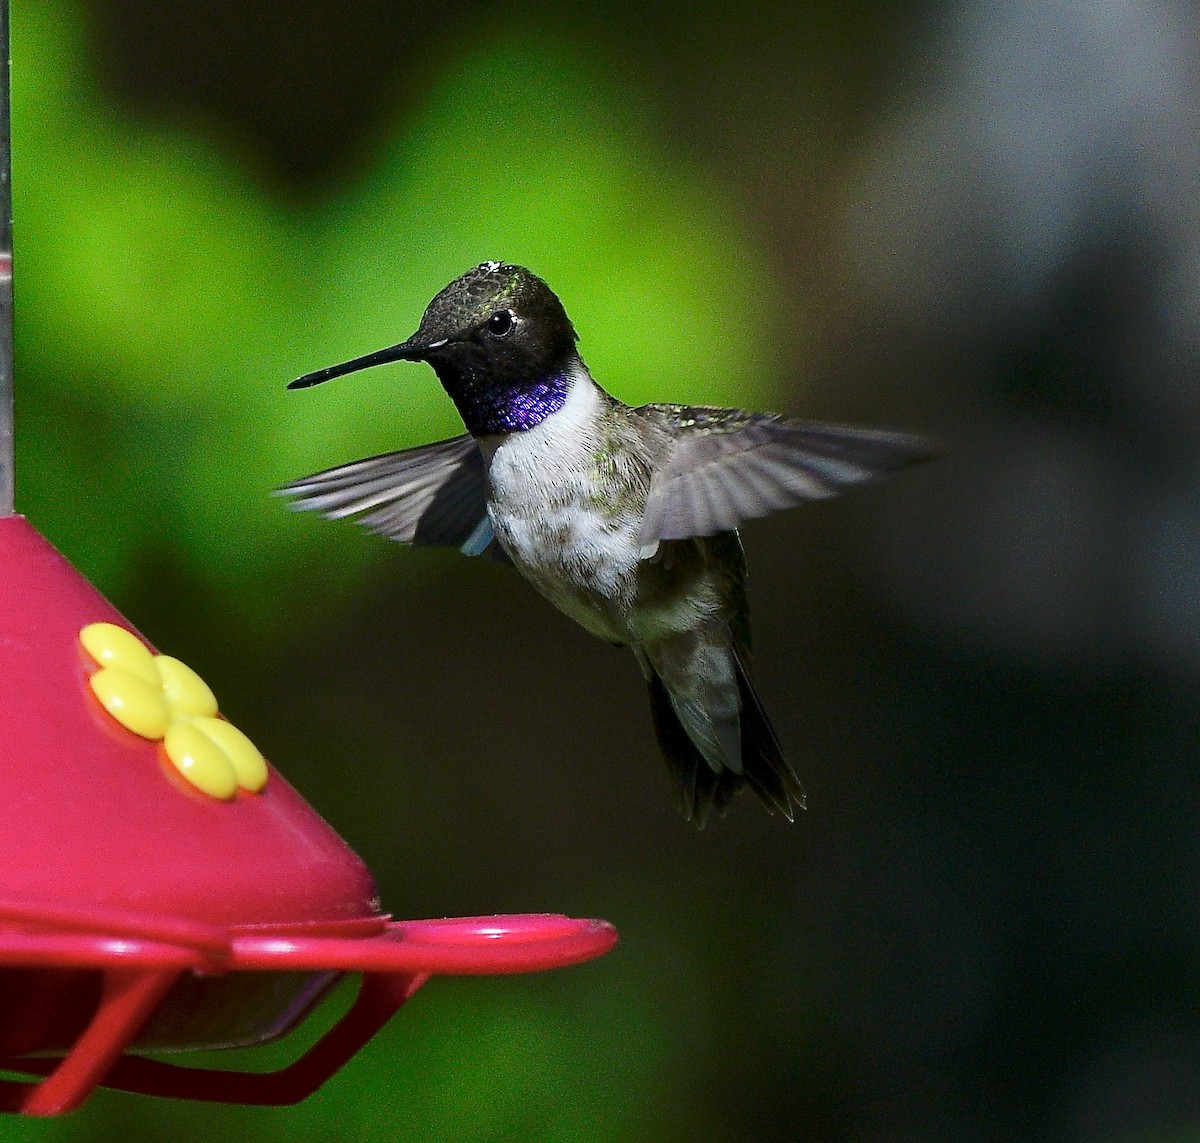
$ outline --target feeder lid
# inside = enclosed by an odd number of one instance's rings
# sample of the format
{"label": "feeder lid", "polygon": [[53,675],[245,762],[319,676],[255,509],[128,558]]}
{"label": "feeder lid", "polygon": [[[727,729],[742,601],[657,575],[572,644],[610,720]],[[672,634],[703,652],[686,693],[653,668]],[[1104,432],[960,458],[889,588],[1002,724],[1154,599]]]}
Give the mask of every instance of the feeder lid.
{"label": "feeder lid", "polygon": [[74,903],[174,916],[220,926],[334,926],[379,917],[375,886],[364,863],[276,771],[265,764],[247,737],[217,715],[211,693],[189,667],[155,653],[125,619],[20,516],[0,518],[0,815],[0,897],[67,907]]}

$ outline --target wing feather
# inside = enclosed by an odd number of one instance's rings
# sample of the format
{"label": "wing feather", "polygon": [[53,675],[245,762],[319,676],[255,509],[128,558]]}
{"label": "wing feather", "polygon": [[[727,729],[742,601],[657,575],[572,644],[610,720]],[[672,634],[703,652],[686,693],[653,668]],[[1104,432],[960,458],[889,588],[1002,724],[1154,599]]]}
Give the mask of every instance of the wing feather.
{"label": "wing feather", "polygon": [[482,454],[469,434],[435,443],[376,456],[327,470],[293,481],[277,490],[279,495],[291,498],[288,507],[299,511],[315,511],[331,519],[358,517],[356,521],[374,533],[396,541],[421,546],[457,547],[469,554],[502,555],[492,532],[486,506],[486,476]]}
{"label": "wing feather", "polygon": [[742,521],[805,502],[833,496],[856,484],[868,482],[937,455],[927,440],[914,434],[786,419],[772,414],[752,414],[739,411],[675,406],[646,406],[634,411],[667,431],[662,434],[669,441],[665,458],[654,471],[638,543],[648,553],[661,541],[707,536],[735,529]]}

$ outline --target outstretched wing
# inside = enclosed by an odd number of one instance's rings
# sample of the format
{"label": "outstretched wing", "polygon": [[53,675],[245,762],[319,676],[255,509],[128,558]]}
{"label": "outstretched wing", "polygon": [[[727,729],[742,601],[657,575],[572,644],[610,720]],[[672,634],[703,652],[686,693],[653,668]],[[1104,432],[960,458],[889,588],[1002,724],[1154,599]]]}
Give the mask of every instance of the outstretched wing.
{"label": "outstretched wing", "polygon": [[936,456],[938,452],[922,437],[906,433],[793,420],[773,415],[723,409],[660,405],[640,407],[636,412],[670,429],[668,451],[653,475],[638,541],[643,551],[652,552],[659,541],[708,536],[735,529],[741,521],[812,500],[833,496],[850,486],[871,480]]}
{"label": "outstretched wing", "polygon": [[504,558],[494,536],[486,508],[486,476],[482,454],[469,434],[447,440],[368,458],[293,481],[277,490],[278,495],[290,497],[289,509],[315,511],[331,519],[353,517],[370,531],[390,539],[418,546],[456,547],[469,555],[487,554]]}

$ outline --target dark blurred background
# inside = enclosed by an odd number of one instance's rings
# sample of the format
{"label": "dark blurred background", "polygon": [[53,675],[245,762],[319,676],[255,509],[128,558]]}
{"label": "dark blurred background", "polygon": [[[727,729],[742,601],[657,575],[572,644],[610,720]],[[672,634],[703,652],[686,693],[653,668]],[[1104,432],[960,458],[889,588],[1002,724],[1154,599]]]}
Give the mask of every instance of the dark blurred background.
{"label": "dark blurred background", "polygon": [[[18,505],[156,644],[202,671],[228,713],[369,862],[387,908],[401,916],[549,910],[612,919],[624,940],[607,959],[555,975],[437,983],[321,1093],[299,1108],[273,1111],[168,1104],[103,1093],[65,1122],[0,1124],[0,1138],[94,1139],[1052,1141],[1167,1143],[1200,1138],[1200,76],[1198,11],[1174,0],[773,3],[749,10],[690,4],[420,4],[313,0],[14,0]],[[790,828],[745,797],[701,835],[676,817],[633,660],[587,637],[504,567],[387,545],[348,526],[287,514],[268,492],[297,474],[461,431],[430,370],[404,365],[289,395],[288,378],[406,337],[438,287],[485,257],[528,263],[562,295],[594,373],[622,399],[731,403],[930,431],[953,445],[949,458],[880,486],[746,527],[760,690],[810,795],[810,810]]]}

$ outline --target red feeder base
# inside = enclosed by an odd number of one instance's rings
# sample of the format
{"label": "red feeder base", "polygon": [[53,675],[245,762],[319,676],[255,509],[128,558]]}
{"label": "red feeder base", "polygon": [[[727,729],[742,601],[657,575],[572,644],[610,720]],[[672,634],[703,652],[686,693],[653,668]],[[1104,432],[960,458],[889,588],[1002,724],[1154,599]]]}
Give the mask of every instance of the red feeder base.
{"label": "red feeder base", "polygon": [[[99,664],[80,644],[80,630],[101,622],[133,631],[125,620],[19,516],[0,519],[0,727],[0,802],[6,825],[0,832],[0,1070],[44,1077],[39,1081],[0,1080],[0,1109],[44,1116],[72,1110],[100,1085],[130,1092],[224,1102],[287,1104],[306,1098],[347,1061],[431,975],[532,972],[579,963],[608,952],[618,938],[607,923],[543,915],[396,922],[379,912],[373,881],[360,859],[271,766],[223,786],[188,779],[195,737],[206,725],[219,743],[226,738],[210,692],[180,663],[152,657],[146,641],[118,632],[152,685],[145,709],[166,715],[181,668],[213,705],[208,715],[170,705],[187,750],[172,750],[170,732],[121,718],[125,694],[106,702],[89,683]],[[363,974],[358,998],[342,1019],[296,1062],[273,1075],[186,1068],[125,1052],[242,1046],[274,1040],[296,1025],[344,973]],[[215,773],[230,762],[217,753]]]}
{"label": "red feeder base", "polygon": [[[87,929],[84,917],[0,906],[0,979],[25,969],[24,985],[33,987],[18,1011],[9,1010],[0,1031],[9,1035],[46,1032],[45,1022],[21,1016],[54,1009],[54,997],[73,1002],[79,981],[93,977],[99,985],[91,1015],[63,1058],[0,1057],[0,1069],[46,1077],[36,1084],[0,1080],[0,1109],[34,1115],[55,1115],[75,1109],[99,1085],[125,1092],[217,1102],[279,1105],[296,1103],[313,1093],[362,1047],[430,976],[534,972],[588,961],[611,949],[618,938],[610,924],[551,915],[519,915],[399,922],[378,918],[374,931],[336,937],[273,933],[226,933],[196,925],[185,935],[176,921],[164,918],[158,939],[154,938],[155,919],[130,917],[132,935],[120,936],[120,926]],[[283,1070],[267,1074],[192,1068],[124,1054],[129,1048],[162,1046],[153,1034],[145,1044],[141,1035],[171,1008],[171,996],[191,991],[196,981],[271,982],[277,973],[293,973],[316,986],[306,1002],[275,1016],[278,1027],[259,1040],[274,1038],[303,1018],[312,1002],[345,971],[362,973],[362,985],[352,1008],[308,1052]],[[168,1016],[165,1021],[173,1039],[181,1030]]]}

